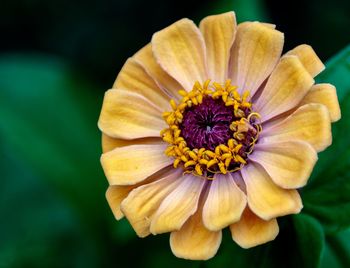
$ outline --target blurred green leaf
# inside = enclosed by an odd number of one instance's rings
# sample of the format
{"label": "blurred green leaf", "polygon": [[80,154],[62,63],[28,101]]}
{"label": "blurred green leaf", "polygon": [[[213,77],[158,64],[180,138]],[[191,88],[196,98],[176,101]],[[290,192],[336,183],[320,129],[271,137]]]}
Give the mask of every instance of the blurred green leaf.
{"label": "blurred green leaf", "polygon": [[327,232],[334,232],[345,228],[350,225],[350,174],[348,171],[350,164],[350,139],[347,137],[350,132],[350,122],[348,119],[350,116],[350,45],[341,52],[326,64],[327,68],[318,78],[318,82],[330,83],[334,84],[337,88],[342,115],[342,119],[338,122],[332,125],[333,141],[332,145],[319,155],[319,160],[308,185],[302,191],[303,199],[306,212],[314,216],[321,221]]}
{"label": "blurred green leaf", "polygon": [[302,267],[316,268],[319,267],[320,261],[323,253],[325,241],[323,229],[319,222],[312,217],[304,214],[300,214],[293,216],[294,226],[297,236],[297,251],[300,251]]}
{"label": "blurred green leaf", "polygon": [[322,228],[318,221],[307,215],[301,214],[289,216],[278,219],[280,231],[275,240],[266,245],[267,249],[266,254],[260,259],[260,264],[256,266],[248,266],[250,267],[273,268],[278,268],[282,267],[287,268],[292,268],[297,267],[304,268],[309,268],[318,267],[319,262],[321,257],[324,245],[324,236]]}
{"label": "blurred green leaf", "polygon": [[18,156],[27,161],[40,173],[45,181],[53,185],[67,198],[71,201],[73,206],[77,206],[78,211],[85,213],[84,217],[95,214],[100,214],[101,202],[106,203],[102,194],[106,185],[98,160],[100,153],[100,135],[96,126],[101,100],[93,98],[91,85],[65,64],[59,60],[37,55],[31,56],[11,55],[0,58],[0,116],[1,122],[0,129],[3,140],[15,151]]}
{"label": "blurred green leaf", "polygon": [[1,213],[0,244],[0,267],[92,267],[96,267],[99,259],[97,246],[88,232],[82,228],[77,214],[57,193],[54,188],[41,182],[38,175],[23,161],[9,145],[3,142],[2,136],[0,136],[0,143],[1,147],[0,154],[1,159],[0,166],[2,177],[2,183],[0,189],[0,209]]}
{"label": "blurred green leaf", "polygon": [[[0,123],[0,137],[3,144],[20,160],[31,168],[44,187],[51,187],[67,204],[77,219],[79,228],[93,241],[94,249],[99,256],[103,256],[103,252],[110,242],[109,223],[113,221],[110,211],[105,200],[104,194],[107,184],[102,172],[99,162],[100,152],[100,134],[96,126],[101,100],[93,96],[92,84],[85,80],[69,66],[58,59],[41,55],[9,55],[0,57]],[[46,202],[42,195],[33,196],[33,202]],[[15,180],[9,174],[4,180]],[[3,153],[7,153],[4,147],[0,147]]]}
{"label": "blurred green leaf", "polygon": [[350,75],[349,77],[350,69],[350,44],[336,55],[326,62],[326,68],[320,75],[315,78],[318,83],[330,83],[336,86],[337,90],[338,97],[341,102],[347,97],[350,91]]}
{"label": "blurred green leaf", "polygon": [[324,254],[321,263],[320,267],[323,268],[330,268],[328,267],[337,268],[350,267],[350,242],[349,244],[350,238],[350,229],[347,230],[334,235],[327,236],[326,241],[327,241]]}
{"label": "blurred green leaf", "polygon": [[234,1],[230,1],[228,2],[232,2],[232,10],[236,11],[237,18],[238,22],[251,21],[263,21],[268,22],[268,16],[266,8],[264,1],[258,0],[236,0]]}
{"label": "blurred green leaf", "polygon": [[249,249],[243,249],[233,242],[230,234],[226,229],[223,238],[223,242],[216,257],[206,262],[205,267],[230,267],[243,268],[247,267],[262,268],[278,268],[282,267],[287,268],[301,267],[309,268],[318,267],[324,246],[324,235],[323,230],[319,222],[310,216],[301,214],[291,216],[278,219],[280,228],[280,232],[274,241]]}
{"label": "blurred green leaf", "polygon": [[253,267],[261,267],[261,265],[264,261],[269,255],[267,254],[270,244],[267,244],[248,249],[244,249],[237,245],[232,239],[230,231],[227,229],[223,231],[223,240],[219,250],[215,258],[211,259],[205,263],[204,267],[212,268],[217,267],[234,267],[238,268]]}
{"label": "blurred green leaf", "polygon": [[197,17],[200,19],[205,16],[213,14],[219,14],[224,12],[233,11],[235,12],[238,22],[251,21],[265,21],[265,22],[269,21],[267,12],[266,7],[264,2],[260,0],[219,0],[215,1],[211,1],[203,7],[202,6],[200,14]]}

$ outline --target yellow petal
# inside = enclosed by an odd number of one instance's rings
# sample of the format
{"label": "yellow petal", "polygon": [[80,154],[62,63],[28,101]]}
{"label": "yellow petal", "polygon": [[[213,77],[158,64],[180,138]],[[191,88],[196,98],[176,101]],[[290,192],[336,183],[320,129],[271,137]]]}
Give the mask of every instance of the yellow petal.
{"label": "yellow petal", "polygon": [[128,195],[132,190],[145,184],[154,182],[164,177],[168,174],[173,171],[173,167],[168,167],[157,172],[152,175],[145,180],[139,183],[132,185],[123,186],[113,185],[109,186],[109,187],[106,192],[106,198],[112,211],[114,215],[117,220],[121,219],[124,215],[122,211],[121,210],[121,204],[122,202]]}
{"label": "yellow petal", "polygon": [[266,243],[275,239],[279,232],[278,224],[276,219],[274,218],[268,221],[266,221],[258,217],[252,212],[247,208],[244,212],[240,221],[231,225],[230,224],[230,228],[233,240],[240,246],[243,248],[249,248]]}
{"label": "yellow petal", "polygon": [[324,105],[318,104],[307,104],[300,107],[284,120],[274,125],[270,125],[264,129],[261,134],[260,141],[262,143],[275,142],[279,142],[295,140],[305,141],[311,144],[318,152],[323,150],[330,145],[332,141],[331,124],[328,110]]}
{"label": "yellow petal", "polygon": [[260,23],[266,27],[270,28],[271,29],[275,29],[276,27],[276,25],[275,24],[267,23]]}
{"label": "yellow petal", "polygon": [[120,207],[121,202],[126,198],[132,189],[134,189],[134,186],[115,186],[111,185],[113,186],[109,186],[106,192],[106,198],[111,209],[114,215],[117,220],[120,220],[124,215],[121,210]]}
{"label": "yellow petal", "polygon": [[234,12],[229,12],[218,15],[209,16],[203,19],[200,24],[200,29],[203,35],[206,44],[207,54],[208,74],[210,79],[220,83],[224,83],[228,76],[228,63],[230,54],[230,50],[234,40],[236,28],[236,20]]}
{"label": "yellow petal", "polygon": [[188,259],[193,260],[206,260],[212,258],[216,253],[221,243],[222,235],[221,231],[213,232],[205,228],[202,222],[201,208],[194,215],[189,218],[179,231],[172,232],[170,236],[170,244],[172,251],[174,255],[180,258]]}
{"label": "yellow petal", "polygon": [[205,183],[205,179],[191,175],[185,175],[182,179],[182,183],[170,194],[164,200],[157,211],[151,223],[150,229],[151,233],[156,234],[173,231],[175,230],[179,230],[188,218],[196,212],[200,195],[204,184]]}
{"label": "yellow petal", "polygon": [[313,147],[306,142],[296,141],[288,141],[290,142],[266,143],[259,143],[254,148],[254,152],[248,157],[252,160],[262,165],[275,183],[283,188],[293,189],[301,187],[305,185],[310,175],[317,160],[317,154]]}
{"label": "yellow petal", "polygon": [[157,107],[159,107],[162,111],[166,111],[170,109],[169,99],[170,101],[171,97],[164,92],[147,73],[142,66],[133,58],[129,58],[124,65],[121,70],[112,88],[118,88],[135,92],[143,96],[151,102]]}
{"label": "yellow petal", "polygon": [[110,137],[102,132],[102,149],[103,153],[105,153],[110,151],[118,147],[122,147],[137,144],[155,144],[161,142],[161,138],[152,137],[129,140],[114,138]]}
{"label": "yellow petal", "polygon": [[274,184],[270,177],[262,167],[254,162],[251,162],[243,168],[241,172],[247,189],[247,198],[249,207],[256,215],[265,220],[269,220],[273,218],[290,214],[298,214],[302,208],[301,198],[296,190],[291,190],[283,189]]}
{"label": "yellow petal", "polygon": [[101,131],[114,138],[133,139],[147,137],[160,137],[160,131],[167,126],[161,116],[162,112],[146,99],[142,96],[136,93],[119,89],[114,89],[106,91],[98,124]]}
{"label": "yellow petal", "polygon": [[244,26],[245,27],[248,25],[253,23],[261,25],[271,29],[275,29],[276,27],[276,25],[274,24],[262,22],[256,21],[245,21],[238,24],[239,28],[240,27]]}
{"label": "yellow petal", "polygon": [[187,19],[183,19],[178,21],[166,28],[154,34],[152,40],[152,44],[153,52],[157,60],[161,67],[180,83],[186,90],[191,91],[196,80],[202,83],[208,78],[207,74],[205,56],[205,45],[202,34],[193,22]]}
{"label": "yellow petal", "polygon": [[256,22],[243,24],[240,28],[238,26],[237,37],[231,51],[231,73],[228,75],[232,77],[233,84],[238,86],[240,92],[244,92],[245,90],[249,90],[252,96],[263,82],[270,74],[277,63],[281,55],[284,41],[284,37],[283,33]]}
{"label": "yellow petal", "polygon": [[262,120],[265,121],[290,109],[298,105],[299,103],[314,83],[313,79],[303,66],[300,61],[296,56],[283,56],[269,78],[265,87],[255,105],[254,109],[262,115]]}
{"label": "yellow petal", "polygon": [[140,237],[144,237],[150,234],[149,227],[154,214],[165,197],[173,191],[182,181],[181,169],[173,169],[163,178],[154,182],[141,186],[132,191],[128,196],[122,203],[121,207],[124,214],[136,232]]}
{"label": "yellow petal", "polygon": [[167,166],[172,164],[172,159],[165,156],[164,152],[167,146],[164,142],[158,144],[142,145],[133,145],[117,148],[109,152],[105,153],[101,156],[101,163],[110,185],[132,185],[142,181],[154,173]]}
{"label": "yellow petal", "polygon": [[244,209],[247,203],[245,194],[240,190],[234,181],[230,173],[226,175],[220,174],[216,174],[213,181],[210,182],[210,189],[206,200],[203,209],[203,222],[206,228],[212,231],[218,231],[239,220]]}
{"label": "yellow petal", "polygon": [[328,109],[330,114],[330,118],[332,122],[334,122],[338,121],[341,117],[341,113],[337,96],[336,89],[333,85],[329,84],[315,84],[303,99],[301,102],[300,106],[310,103],[319,103],[325,105]]}
{"label": "yellow petal", "polygon": [[286,55],[293,55],[298,57],[304,66],[307,71],[309,72],[312,77],[316,76],[325,69],[325,67],[321,60],[320,60],[311,46],[303,44],[298,46],[286,53]]}
{"label": "yellow petal", "polygon": [[134,55],[133,57],[138,63],[142,65],[147,73],[159,84],[162,89],[170,94],[175,99],[179,98],[178,91],[182,88],[180,84],[173,78],[161,68],[161,66],[157,63],[152,51],[152,46],[153,45],[149,44],[143,48]]}

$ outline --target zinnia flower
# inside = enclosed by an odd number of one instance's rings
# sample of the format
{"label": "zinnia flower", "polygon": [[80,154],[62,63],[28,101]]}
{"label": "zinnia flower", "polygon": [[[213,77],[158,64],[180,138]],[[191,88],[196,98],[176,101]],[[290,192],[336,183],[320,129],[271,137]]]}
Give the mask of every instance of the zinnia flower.
{"label": "zinnia flower", "polygon": [[102,133],[103,152],[101,162],[110,186],[106,194],[110,206],[117,220],[125,216],[140,237],[155,234],[170,232],[170,246],[176,256],[188,259],[208,259],[215,255],[221,242],[223,228],[229,227],[234,241],[244,249],[272,241],[279,232],[277,217],[299,213],[303,206],[297,189],[305,185],[317,160],[317,154],[331,144],[331,123],[340,119],[340,111],[335,88],[329,84],[314,84],[314,78],[325,67],[309,45],[301,45],[281,56],[285,36],[271,24],[255,22],[246,22],[236,25],[235,14],[231,12],[204,18],[198,29],[192,21],[183,19],[154,34],[151,42],[126,61],[112,88],[106,92],[98,125]]}

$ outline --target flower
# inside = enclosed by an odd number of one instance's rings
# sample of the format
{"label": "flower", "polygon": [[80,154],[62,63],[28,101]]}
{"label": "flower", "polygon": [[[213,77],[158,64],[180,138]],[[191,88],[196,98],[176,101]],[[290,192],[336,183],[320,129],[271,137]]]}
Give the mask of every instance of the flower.
{"label": "flower", "polygon": [[235,13],[229,12],[204,18],[198,29],[192,21],[183,19],[154,34],[151,42],[126,61],[111,90],[106,91],[98,126],[102,132],[103,153],[101,159],[103,169],[110,185],[105,195],[117,220],[125,215],[139,237],[169,232],[171,249],[175,255],[182,258],[204,260],[213,257],[219,248],[223,228],[229,227],[234,241],[244,249],[272,241],[279,232],[277,217],[301,212],[302,202],[297,189],[305,185],[317,160],[317,154],[331,144],[331,123],[340,119],[340,111],[335,88],[329,84],[314,84],[314,78],[325,67],[309,45],[301,45],[281,56],[285,36],[271,24],[256,22],[246,22],[236,25]]}

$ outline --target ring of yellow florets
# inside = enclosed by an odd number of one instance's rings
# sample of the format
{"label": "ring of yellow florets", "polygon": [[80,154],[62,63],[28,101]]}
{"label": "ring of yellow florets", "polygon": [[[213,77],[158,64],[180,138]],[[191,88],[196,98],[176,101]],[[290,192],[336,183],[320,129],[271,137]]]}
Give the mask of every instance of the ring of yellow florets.
{"label": "ring of yellow florets", "polygon": [[[255,144],[262,129],[260,124],[255,122],[260,117],[258,113],[252,112],[252,103],[248,101],[249,91],[245,91],[241,96],[237,91],[237,87],[231,85],[231,81],[228,79],[224,85],[215,82],[211,84],[209,79],[202,85],[198,82],[195,83],[191,91],[180,90],[179,93],[182,97],[178,104],[173,99],[169,101],[173,111],[163,112],[163,117],[169,127],[162,130],[160,134],[163,140],[170,144],[165,151],[166,155],[174,158],[173,166],[176,168],[181,165],[186,173],[191,173],[195,175],[204,176],[211,179],[215,173],[224,173],[233,172],[242,168],[246,163],[246,158],[253,150]],[[205,148],[196,148],[190,149],[187,145],[186,141],[181,135],[180,125],[183,121],[185,109],[202,103],[205,97],[210,97],[214,99],[222,99],[226,106],[231,106],[236,120],[230,124],[230,129],[233,133],[232,138],[228,139],[227,143],[216,146],[214,152]],[[248,150],[242,151],[242,142],[246,137],[247,133],[252,130],[256,134],[250,137]]]}

